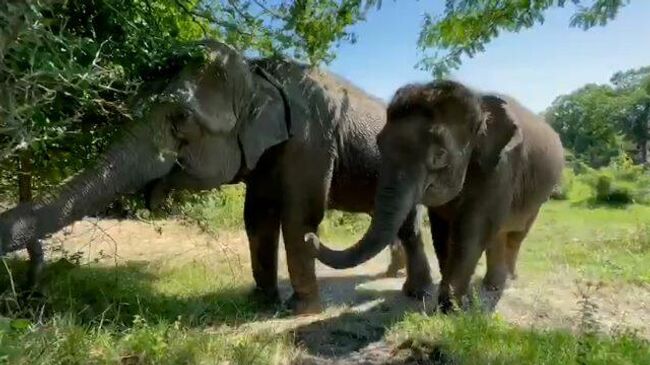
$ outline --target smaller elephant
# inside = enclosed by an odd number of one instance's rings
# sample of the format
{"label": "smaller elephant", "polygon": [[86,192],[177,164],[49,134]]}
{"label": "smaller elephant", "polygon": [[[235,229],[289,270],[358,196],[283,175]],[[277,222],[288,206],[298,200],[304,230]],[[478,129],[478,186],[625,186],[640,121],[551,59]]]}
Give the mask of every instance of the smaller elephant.
{"label": "smaller elephant", "polygon": [[306,241],[313,246],[318,259],[329,266],[343,268],[354,266],[376,255],[396,234],[403,220],[415,205],[422,204],[428,207],[434,245],[442,277],[438,298],[441,311],[446,312],[452,308],[453,300],[459,302],[466,293],[480,256],[486,250],[487,272],[482,284],[488,289],[502,290],[508,277],[515,277],[515,264],[520,246],[535,220],[542,205],[549,197],[554,186],[559,182],[564,164],[563,148],[557,133],[542,119],[509,97],[490,94],[479,94],[457,82],[442,80],[424,84],[407,85],[397,91],[388,109],[388,120],[377,139],[382,161],[372,222],[365,236],[354,246],[342,251],[331,250],[313,234],[306,235]]}

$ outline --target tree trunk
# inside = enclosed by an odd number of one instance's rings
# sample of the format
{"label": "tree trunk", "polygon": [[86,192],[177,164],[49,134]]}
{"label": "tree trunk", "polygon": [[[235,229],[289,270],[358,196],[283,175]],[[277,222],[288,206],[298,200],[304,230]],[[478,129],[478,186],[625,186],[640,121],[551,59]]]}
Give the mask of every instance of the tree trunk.
{"label": "tree trunk", "polygon": [[18,174],[17,178],[18,186],[18,193],[19,203],[24,203],[31,202],[33,198],[32,189],[32,170],[31,151],[27,150],[21,152],[18,157]]}

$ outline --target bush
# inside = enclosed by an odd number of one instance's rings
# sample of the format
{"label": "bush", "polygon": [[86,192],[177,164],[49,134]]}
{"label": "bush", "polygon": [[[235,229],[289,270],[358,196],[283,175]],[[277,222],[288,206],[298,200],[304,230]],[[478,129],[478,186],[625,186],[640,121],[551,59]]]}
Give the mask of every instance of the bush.
{"label": "bush", "polygon": [[650,203],[650,177],[643,166],[638,165],[634,165],[629,157],[623,156],[608,166],[597,170],[590,169],[585,171],[581,176],[582,181],[589,186],[591,190],[591,195],[587,198],[591,203],[613,205],[625,205],[633,203],[645,204]]}
{"label": "bush", "polygon": [[204,229],[212,231],[244,229],[243,214],[245,195],[245,187],[242,183],[237,185],[227,186],[202,193],[192,194],[185,192],[180,193],[174,198],[179,208],[172,210],[172,214],[178,214],[185,218],[198,224]]}

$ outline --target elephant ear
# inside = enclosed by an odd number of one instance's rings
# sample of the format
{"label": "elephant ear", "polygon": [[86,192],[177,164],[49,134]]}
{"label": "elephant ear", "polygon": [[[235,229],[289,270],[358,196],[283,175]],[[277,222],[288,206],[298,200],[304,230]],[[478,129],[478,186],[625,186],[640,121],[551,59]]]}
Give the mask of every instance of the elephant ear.
{"label": "elephant ear", "polygon": [[246,112],[250,102],[253,89],[253,76],[245,59],[233,48],[220,42],[212,40],[205,40],[198,43],[206,50],[208,62],[200,66],[198,70],[190,67],[186,72],[186,77],[182,78],[182,87],[185,103],[202,126],[211,133],[226,133],[231,131],[236,127],[238,118]]}
{"label": "elephant ear", "polygon": [[246,164],[249,169],[255,166],[264,151],[271,147],[287,140],[295,134],[303,133],[308,120],[312,120],[312,107],[307,102],[309,92],[304,81],[306,73],[304,68],[297,64],[279,59],[271,59],[267,58],[252,61],[257,88],[256,96],[253,103],[257,112],[249,122],[242,126],[240,137],[245,156]]}
{"label": "elephant ear", "polygon": [[483,120],[477,134],[476,148],[474,150],[475,157],[480,167],[486,171],[490,171],[495,168],[504,157],[511,151],[519,146],[523,141],[523,135],[515,117],[508,108],[507,101],[499,97],[492,95],[486,95],[482,97],[482,104]]}
{"label": "elephant ear", "polygon": [[290,125],[291,118],[286,95],[281,85],[270,75],[257,66],[255,81],[256,86],[251,113],[248,120],[242,124],[239,136],[241,147],[244,153],[245,162],[248,169],[253,169],[264,152],[270,148],[285,141],[290,138]]}

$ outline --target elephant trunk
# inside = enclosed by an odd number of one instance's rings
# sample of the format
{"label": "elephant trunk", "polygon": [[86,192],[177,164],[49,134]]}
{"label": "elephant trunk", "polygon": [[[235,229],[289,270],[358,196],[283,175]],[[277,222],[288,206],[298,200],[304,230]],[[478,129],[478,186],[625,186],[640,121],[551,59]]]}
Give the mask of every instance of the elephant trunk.
{"label": "elephant trunk", "polygon": [[120,195],[139,189],[147,183],[168,173],[175,164],[178,143],[166,124],[143,122],[134,125],[119,141],[111,145],[106,153],[102,155],[94,167],[86,169],[63,186],[58,195],[34,204],[24,204],[2,214],[0,218],[1,233],[0,252],[8,253],[23,248],[30,242],[55,232],[88,214],[98,211]]}
{"label": "elephant trunk", "polygon": [[385,168],[386,173],[380,174],[380,179],[375,201],[375,207],[370,227],[361,240],[351,247],[340,251],[331,249],[321,242],[315,234],[308,234],[304,239],[314,248],[317,259],[328,266],[338,269],[343,269],[356,266],[370,259],[376,255],[397,237],[398,231],[416,202],[417,194],[417,177],[414,173],[403,170],[399,171]]}

